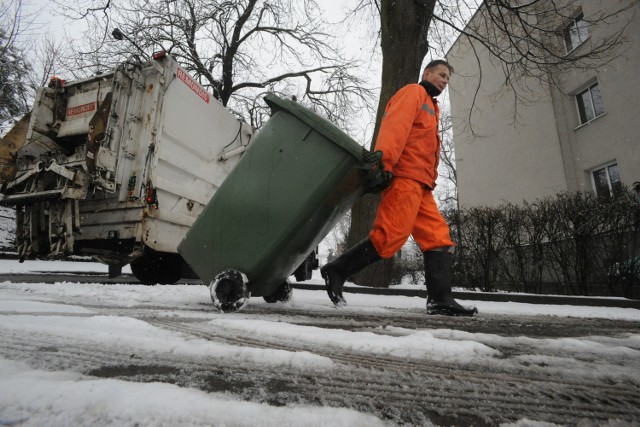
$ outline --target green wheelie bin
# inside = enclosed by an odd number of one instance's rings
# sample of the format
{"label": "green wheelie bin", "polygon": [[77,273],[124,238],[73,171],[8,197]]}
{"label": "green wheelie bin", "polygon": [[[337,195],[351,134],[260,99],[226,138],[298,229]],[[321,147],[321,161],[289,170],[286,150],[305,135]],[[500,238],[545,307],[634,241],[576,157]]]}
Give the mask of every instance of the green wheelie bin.
{"label": "green wheelie bin", "polygon": [[179,253],[205,284],[209,285],[214,305],[221,311],[230,312],[240,309],[250,296],[262,296],[267,302],[288,301],[292,291],[288,278],[340,219],[364,193],[378,186],[382,180],[380,152],[369,152],[327,120],[297,103],[269,94],[264,98],[272,111],[271,117],[259,131],[240,161],[216,192],[178,247]]}

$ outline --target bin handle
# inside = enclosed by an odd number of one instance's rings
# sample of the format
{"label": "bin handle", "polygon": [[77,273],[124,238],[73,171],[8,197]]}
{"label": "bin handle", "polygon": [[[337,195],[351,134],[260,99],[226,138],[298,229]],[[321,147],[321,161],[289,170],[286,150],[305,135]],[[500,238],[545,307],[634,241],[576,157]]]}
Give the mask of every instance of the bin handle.
{"label": "bin handle", "polygon": [[364,168],[370,169],[372,164],[377,163],[382,160],[382,151],[378,150],[373,152],[365,149],[366,148],[363,148],[362,153],[362,159],[365,164]]}

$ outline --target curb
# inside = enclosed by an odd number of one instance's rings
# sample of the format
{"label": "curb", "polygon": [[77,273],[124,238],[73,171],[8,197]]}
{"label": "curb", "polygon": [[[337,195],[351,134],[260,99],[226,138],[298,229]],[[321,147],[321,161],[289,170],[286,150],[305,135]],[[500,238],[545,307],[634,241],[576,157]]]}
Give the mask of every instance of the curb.
{"label": "curb", "polygon": [[[454,291],[453,295],[456,299],[465,300],[469,300],[503,302],[512,302],[534,304],[557,305],[586,306],[610,307],[640,309],[640,300],[612,297],[593,297],[550,295],[521,294],[499,293],[490,293],[459,291]],[[426,290],[374,288],[345,286],[343,290],[347,293],[366,294],[407,296],[425,298],[427,295]],[[297,283],[292,283],[293,288],[312,290],[320,290],[324,291],[324,286],[311,284]]]}

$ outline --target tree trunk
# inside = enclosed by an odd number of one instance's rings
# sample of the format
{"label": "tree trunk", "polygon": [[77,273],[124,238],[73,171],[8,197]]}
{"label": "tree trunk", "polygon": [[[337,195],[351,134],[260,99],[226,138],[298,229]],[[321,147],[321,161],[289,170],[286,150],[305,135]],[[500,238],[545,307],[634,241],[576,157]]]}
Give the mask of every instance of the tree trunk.
{"label": "tree trunk", "polygon": [[[427,36],[436,0],[415,0],[411,1],[381,0],[380,16],[381,22],[381,47],[383,59],[380,98],[376,118],[376,125],[370,149],[375,149],[375,143],[383,113],[388,101],[394,93],[406,84],[417,82],[422,62],[428,50]],[[365,195],[352,209],[351,224],[347,240],[347,247],[351,247],[361,240],[367,237],[372,225],[380,198],[380,195]],[[355,276],[352,280],[357,284],[376,287],[386,287],[399,280],[395,258],[391,258],[374,264]]]}

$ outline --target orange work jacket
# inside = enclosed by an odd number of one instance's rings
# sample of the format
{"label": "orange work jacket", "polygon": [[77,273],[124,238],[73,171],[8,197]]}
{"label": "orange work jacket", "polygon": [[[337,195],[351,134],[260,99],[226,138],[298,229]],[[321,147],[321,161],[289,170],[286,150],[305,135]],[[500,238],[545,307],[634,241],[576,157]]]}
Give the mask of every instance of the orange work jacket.
{"label": "orange work jacket", "polygon": [[383,151],[383,160],[386,170],[391,172],[395,176],[413,179],[433,189],[435,185],[440,154],[441,141],[438,129],[439,117],[440,112],[438,102],[427,93],[424,87],[418,84],[410,84],[402,88],[391,98],[387,104],[378,135],[375,149]]}

